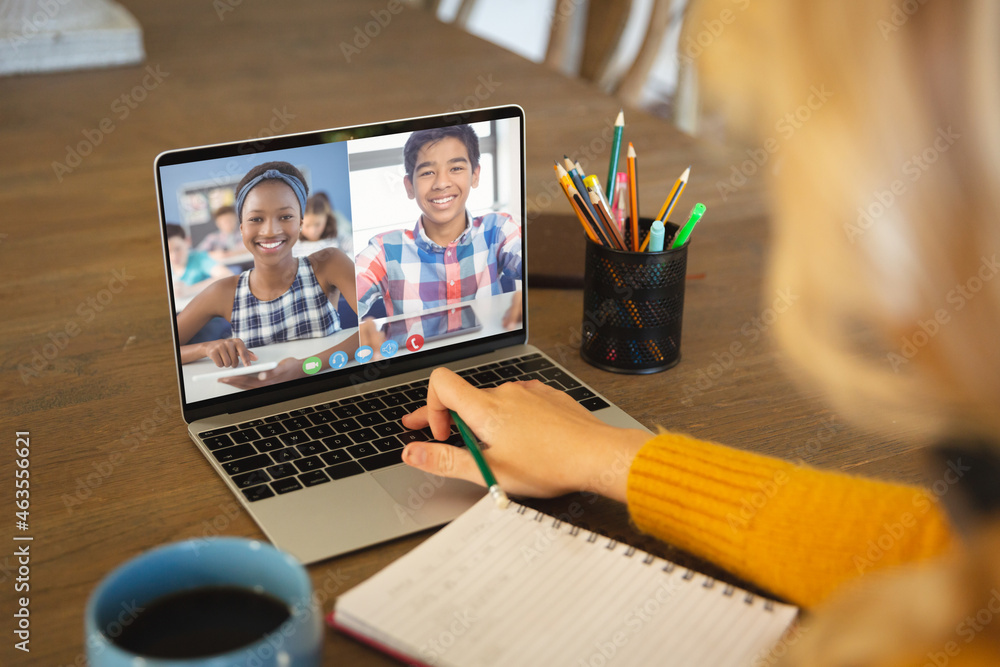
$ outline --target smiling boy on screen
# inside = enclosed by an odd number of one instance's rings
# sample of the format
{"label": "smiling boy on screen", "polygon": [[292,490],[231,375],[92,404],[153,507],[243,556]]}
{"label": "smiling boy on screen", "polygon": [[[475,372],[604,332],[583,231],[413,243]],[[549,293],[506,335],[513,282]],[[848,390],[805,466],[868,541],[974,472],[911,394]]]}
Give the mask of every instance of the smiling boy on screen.
{"label": "smiling boy on screen", "polygon": [[[521,230],[509,214],[496,212],[472,218],[465,205],[472,189],[478,187],[480,172],[479,138],[469,125],[459,125],[413,132],[404,146],[405,189],[409,198],[416,201],[421,213],[413,229],[388,231],[374,236],[356,260],[359,311],[363,317],[379,298],[383,299],[387,316],[418,313],[427,309],[520,290],[522,279]],[[521,298],[514,298],[519,308]],[[521,320],[519,309],[515,320]]]}

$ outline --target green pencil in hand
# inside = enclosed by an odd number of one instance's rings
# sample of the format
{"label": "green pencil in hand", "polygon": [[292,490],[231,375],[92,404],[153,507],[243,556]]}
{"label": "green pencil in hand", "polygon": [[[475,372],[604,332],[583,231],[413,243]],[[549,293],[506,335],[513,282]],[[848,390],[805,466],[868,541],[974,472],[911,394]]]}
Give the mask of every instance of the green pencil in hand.
{"label": "green pencil in hand", "polygon": [[511,503],[505,492],[499,486],[480,449],[475,436],[458,414],[453,410],[449,410],[451,416],[475,461],[496,504],[499,508],[504,509]]}

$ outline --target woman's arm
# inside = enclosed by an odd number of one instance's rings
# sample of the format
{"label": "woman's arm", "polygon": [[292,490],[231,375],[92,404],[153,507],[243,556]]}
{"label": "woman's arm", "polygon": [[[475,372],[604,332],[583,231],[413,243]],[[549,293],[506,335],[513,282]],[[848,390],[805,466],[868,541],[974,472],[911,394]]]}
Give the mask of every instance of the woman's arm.
{"label": "woman's arm", "polygon": [[664,431],[640,449],[631,466],[628,481],[628,503],[631,516],[640,529],[709,560],[807,608],[816,605],[842,584],[877,570],[939,556],[951,545],[953,536],[937,499],[925,489],[824,471]]}

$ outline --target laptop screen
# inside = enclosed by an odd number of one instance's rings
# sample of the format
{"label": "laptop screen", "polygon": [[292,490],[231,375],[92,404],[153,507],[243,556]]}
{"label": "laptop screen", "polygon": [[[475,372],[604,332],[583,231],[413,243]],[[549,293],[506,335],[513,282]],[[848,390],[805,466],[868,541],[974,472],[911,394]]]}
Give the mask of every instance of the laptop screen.
{"label": "laptop screen", "polygon": [[234,411],[384,377],[525,341],[524,249],[524,112],[518,107],[503,107],[173,151],[159,155],[155,167],[176,355],[186,417]]}

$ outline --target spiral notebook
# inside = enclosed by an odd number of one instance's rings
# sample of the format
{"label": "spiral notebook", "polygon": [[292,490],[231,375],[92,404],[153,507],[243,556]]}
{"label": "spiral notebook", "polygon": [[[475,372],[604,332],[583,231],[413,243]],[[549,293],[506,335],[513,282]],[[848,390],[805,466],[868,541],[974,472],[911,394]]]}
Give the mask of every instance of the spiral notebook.
{"label": "spiral notebook", "polygon": [[795,619],[798,608],[771,601],[515,503],[505,510],[497,509],[488,496],[428,540],[368,580],[340,596],[328,622],[339,630],[411,664],[471,667],[480,666],[702,665],[715,667],[764,664],[771,649]]}

